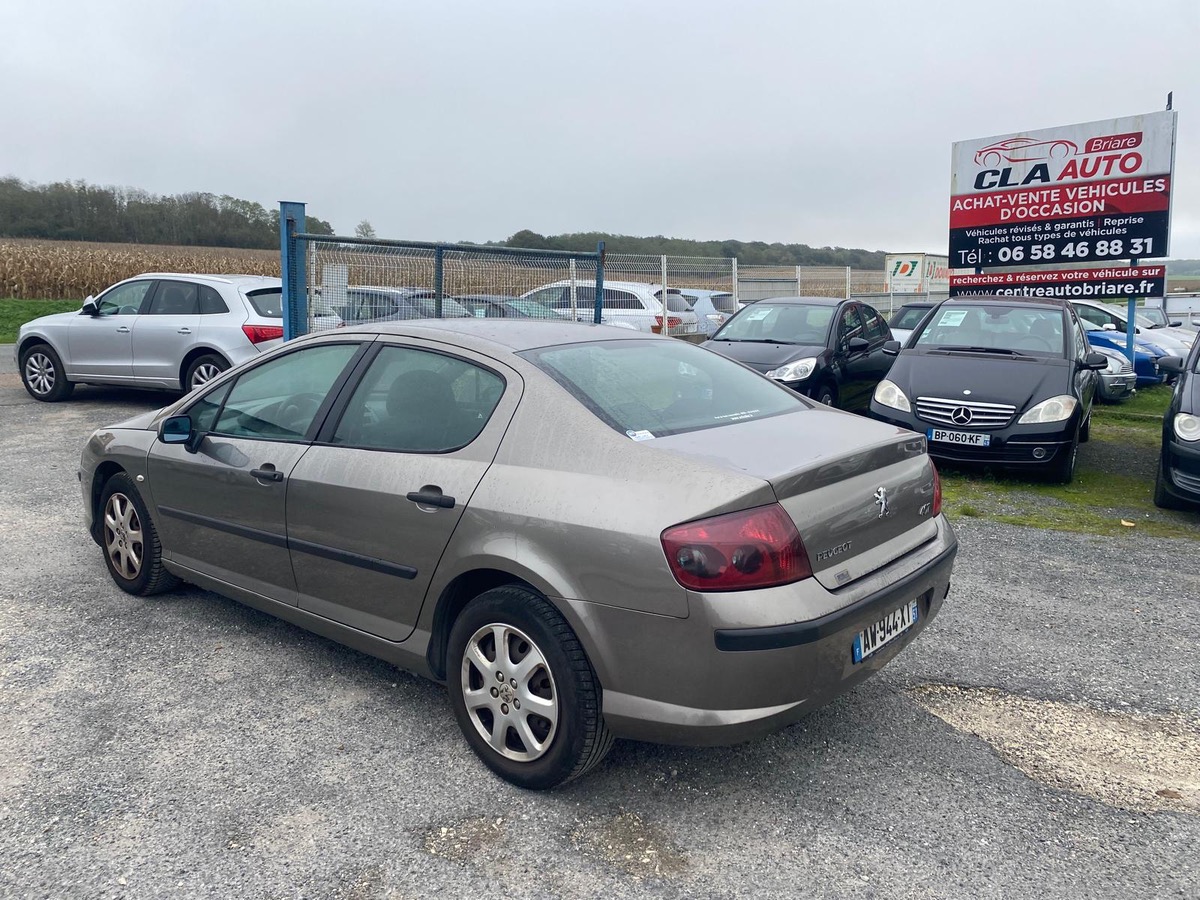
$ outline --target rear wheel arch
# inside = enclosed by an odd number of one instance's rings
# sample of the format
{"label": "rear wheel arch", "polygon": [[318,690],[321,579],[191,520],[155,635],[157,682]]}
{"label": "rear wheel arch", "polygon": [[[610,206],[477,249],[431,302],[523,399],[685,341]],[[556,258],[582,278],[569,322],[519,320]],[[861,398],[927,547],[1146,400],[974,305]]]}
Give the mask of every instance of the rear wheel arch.
{"label": "rear wheel arch", "polygon": [[441,592],[434,611],[426,657],[432,672],[438,679],[445,680],[449,638],[455,622],[465,607],[476,597],[491,589],[503,586],[512,586],[524,588],[544,597],[544,593],[524,579],[503,570],[486,568],[472,570],[456,576]]}
{"label": "rear wheel arch", "polygon": [[181,389],[186,392],[190,389],[187,381],[188,375],[192,366],[196,361],[205,356],[214,356],[223,361],[225,370],[231,367],[231,363],[225,354],[213,348],[206,346],[197,346],[188,351],[182,360],[178,374],[179,382]]}

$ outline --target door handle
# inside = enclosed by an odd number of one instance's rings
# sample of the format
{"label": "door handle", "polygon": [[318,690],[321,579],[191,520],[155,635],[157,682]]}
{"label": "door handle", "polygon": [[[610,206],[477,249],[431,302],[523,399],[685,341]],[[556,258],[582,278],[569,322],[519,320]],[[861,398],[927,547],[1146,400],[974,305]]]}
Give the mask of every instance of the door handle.
{"label": "door handle", "polygon": [[269,464],[265,464],[262,468],[258,468],[250,471],[250,474],[257,479],[275,482],[279,482],[283,481],[284,477],[283,473],[275,469],[273,465]]}
{"label": "door handle", "polygon": [[445,495],[439,489],[435,490],[426,489],[407,493],[406,499],[419,505],[450,509],[454,508],[456,502],[454,497]]}
{"label": "door handle", "polygon": [[177,333],[186,335],[191,333],[190,329],[186,327],[178,329]]}
{"label": "door handle", "polygon": [[126,334],[130,333],[130,328],[126,326],[121,326],[116,329],[116,332],[122,334]]}

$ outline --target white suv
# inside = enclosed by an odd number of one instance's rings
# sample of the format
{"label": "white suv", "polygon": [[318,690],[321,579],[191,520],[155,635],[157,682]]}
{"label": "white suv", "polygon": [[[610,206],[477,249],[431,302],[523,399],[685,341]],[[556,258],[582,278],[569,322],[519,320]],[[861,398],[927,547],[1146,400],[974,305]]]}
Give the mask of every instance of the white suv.
{"label": "white suv", "polygon": [[[663,287],[657,284],[605,280],[602,307],[602,323],[656,333],[663,333]],[[573,287],[571,280],[562,280],[523,294],[522,299],[532,300],[571,319],[573,307],[577,321],[592,321],[595,296],[595,283],[576,280]],[[667,313],[666,332],[672,335],[696,334],[701,332],[698,316],[678,289],[666,288],[665,295]]]}
{"label": "white suv", "polygon": [[280,279],[260,276],[147,273],[111,286],[95,298],[88,296],[79,312],[43,316],[21,326],[14,350],[24,385],[34,399],[50,402],[67,398],[77,383],[106,384],[189,391],[231,367],[279,344],[283,336]]}

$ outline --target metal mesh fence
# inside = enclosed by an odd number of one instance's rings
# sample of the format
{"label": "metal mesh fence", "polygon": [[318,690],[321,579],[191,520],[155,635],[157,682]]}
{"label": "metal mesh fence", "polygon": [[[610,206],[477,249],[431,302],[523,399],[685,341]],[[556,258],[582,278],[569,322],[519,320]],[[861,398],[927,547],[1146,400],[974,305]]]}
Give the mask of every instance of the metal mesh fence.
{"label": "metal mesh fence", "polygon": [[355,242],[307,237],[307,331],[322,330],[370,320],[434,318],[535,318],[592,321],[598,262],[598,254],[565,254],[455,245],[442,246],[385,242]]}
{"label": "metal mesh fence", "polygon": [[[729,258],[661,256],[633,254],[607,254],[605,268],[605,312],[611,306],[621,304],[630,305],[629,294],[652,296],[657,301],[648,312],[653,318],[638,326],[644,329],[692,340],[700,340],[710,335],[737,310],[736,289],[736,260]],[[666,324],[662,323],[661,306],[664,296],[667,308]]]}

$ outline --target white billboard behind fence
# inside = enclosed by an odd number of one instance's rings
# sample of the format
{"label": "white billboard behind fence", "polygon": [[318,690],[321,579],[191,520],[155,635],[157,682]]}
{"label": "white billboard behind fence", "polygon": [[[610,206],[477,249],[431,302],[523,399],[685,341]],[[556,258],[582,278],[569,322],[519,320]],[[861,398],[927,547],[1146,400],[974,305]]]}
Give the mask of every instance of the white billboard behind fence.
{"label": "white billboard behind fence", "polygon": [[1168,252],[1170,198],[1177,114],[1165,111],[1137,116],[958,142],[953,144],[950,219],[950,263],[953,268],[1044,265],[1164,257]]}
{"label": "white billboard behind fence", "polygon": [[947,257],[931,254],[915,253],[913,254],[888,254],[885,261],[885,271],[887,278],[887,290],[891,293],[945,293],[949,286],[949,270]]}

